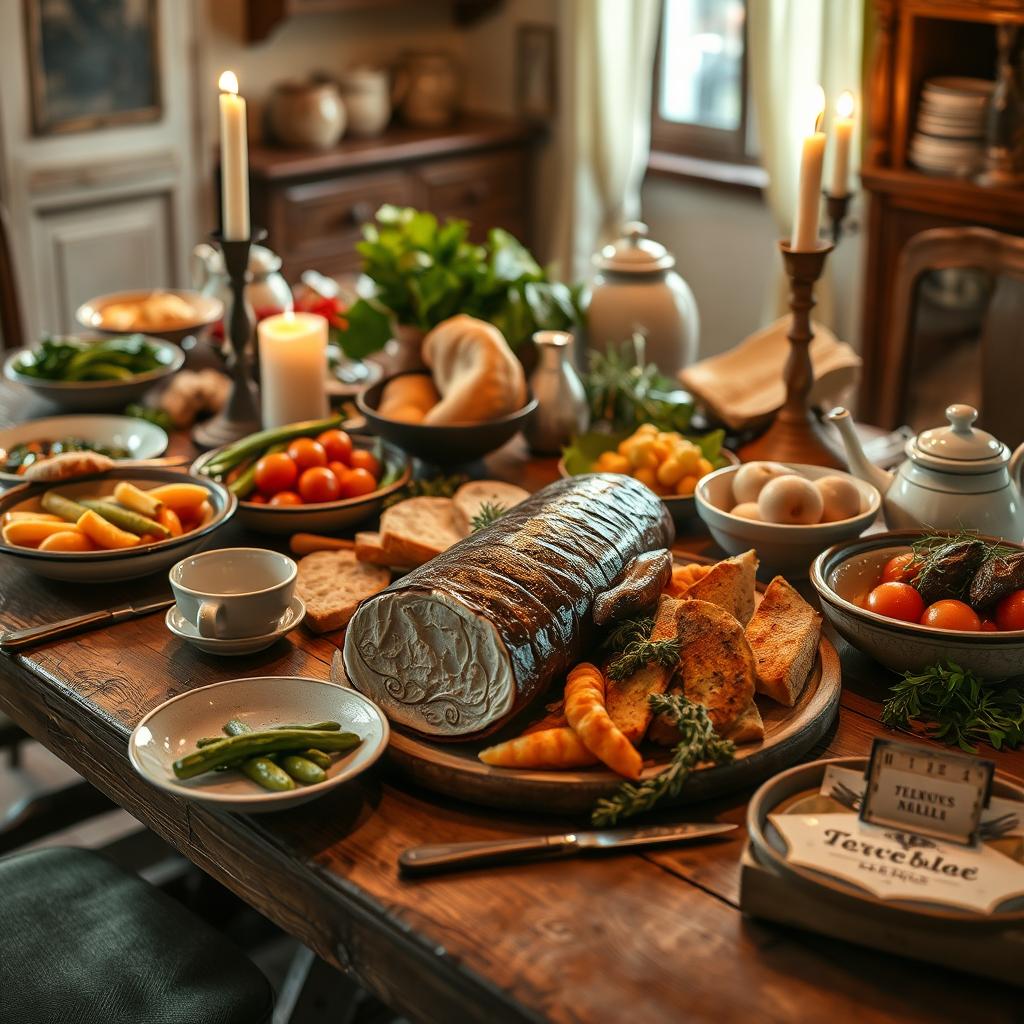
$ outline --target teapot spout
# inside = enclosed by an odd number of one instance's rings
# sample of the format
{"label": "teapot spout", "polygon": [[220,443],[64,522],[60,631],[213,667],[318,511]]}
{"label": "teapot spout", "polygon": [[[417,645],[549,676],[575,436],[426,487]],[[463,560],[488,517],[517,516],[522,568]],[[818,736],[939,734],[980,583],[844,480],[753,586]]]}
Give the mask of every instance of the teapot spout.
{"label": "teapot spout", "polygon": [[871,463],[866,457],[849,411],[843,407],[836,407],[827,414],[826,419],[833,423],[839,431],[846,453],[849,471],[855,476],[873,485],[884,495],[894,479],[893,474]]}

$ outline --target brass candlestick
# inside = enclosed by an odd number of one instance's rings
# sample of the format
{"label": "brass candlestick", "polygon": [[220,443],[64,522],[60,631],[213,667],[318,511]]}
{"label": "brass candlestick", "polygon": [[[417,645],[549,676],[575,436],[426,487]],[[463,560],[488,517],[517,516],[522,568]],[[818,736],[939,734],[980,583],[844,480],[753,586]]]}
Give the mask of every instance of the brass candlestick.
{"label": "brass candlestick", "polygon": [[245,296],[246,277],[251,243],[265,239],[266,231],[256,229],[250,239],[226,240],[217,231],[211,236],[222,252],[231,290],[230,308],[225,318],[225,355],[227,368],[232,379],[232,387],[224,407],[217,415],[193,428],[192,437],[196,444],[205,448],[212,448],[233,442],[259,430],[261,425],[257,387],[252,377],[249,354],[255,320],[255,315]]}
{"label": "brass candlestick", "polygon": [[841,238],[843,225],[846,218],[851,197],[849,192],[838,197],[826,191],[823,193],[826,203],[826,211],[831,224],[831,234],[833,245],[838,245]]}
{"label": "brass candlestick", "polygon": [[766,433],[738,450],[742,461],[766,460],[810,464],[841,468],[842,463],[823,439],[820,426],[812,415],[808,401],[813,382],[813,372],[809,349],[813,335],[810,312],[814,305],[813,288],[823,271],[826,258],[834,247],[834,243],[820,242],[814,250],[800,252],[792,250],[788,240],[779,243],[787,273],[791,281],[790,300],[792,318],[788,335],[790,351],[784,371],[787,398]]}

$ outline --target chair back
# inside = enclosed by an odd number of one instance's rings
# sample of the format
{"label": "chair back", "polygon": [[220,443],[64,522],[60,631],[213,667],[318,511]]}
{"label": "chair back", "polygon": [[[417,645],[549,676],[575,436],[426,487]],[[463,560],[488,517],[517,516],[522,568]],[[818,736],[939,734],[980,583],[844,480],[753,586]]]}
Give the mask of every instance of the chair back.
{"label": "chair back", "polygon": [[19,348],[25,343],[25,326],[15,270],[12,246],[12,232],[6,208],[0,203],[0,348]]}

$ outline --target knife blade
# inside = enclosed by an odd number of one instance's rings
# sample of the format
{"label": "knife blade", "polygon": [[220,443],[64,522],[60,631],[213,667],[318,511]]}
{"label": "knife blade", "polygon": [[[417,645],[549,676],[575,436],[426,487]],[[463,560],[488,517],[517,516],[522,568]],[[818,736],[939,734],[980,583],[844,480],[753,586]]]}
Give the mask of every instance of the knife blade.
{"label": "knife blade", "polygon": [[162,611],[170,607],[175,602],[172,596],[140,604],[128,603],[117,607],[79,615],[43,625],[0,633],[0,652],[9,653],[23,649],[38,643]]}
{"label": "knife blade", "polygon": [[399,868],[406,875],[419,875],[491,863],[559,856],[592,850],[607,850],[626,847],[688,841],[722,834],[735,830],[738,826],[733,823],[687,823],[667,826],[567,833],[558,835],[521,837],[506,840],[424,845],[407,849],[399,857]]}

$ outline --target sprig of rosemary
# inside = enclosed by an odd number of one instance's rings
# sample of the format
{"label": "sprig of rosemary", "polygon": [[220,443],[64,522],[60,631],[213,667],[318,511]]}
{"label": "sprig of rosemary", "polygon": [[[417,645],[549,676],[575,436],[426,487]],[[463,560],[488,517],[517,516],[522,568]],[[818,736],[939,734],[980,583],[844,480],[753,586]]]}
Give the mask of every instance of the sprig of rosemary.
{"label": "sprig of rosemary", "polygon": [[471,532],[474,533],[490,525],[503,515],[508,510],[504,504],[498,503],[483,502],[479,507],[478,511],[471,519]]}
{"label": "sprig of rosemary", "polygon": [[620,652],[631,642],[649,639],[654,625],[654,617],[643,617],[635,619],[624,619],[615,624],[602,643],[602,648],[607,652],[613,653]]}
{"label": "sprig of rosemary", "polygon": [[606,674],[610,680],[620,681],[629,677],[646,665],[655,664],[670,668],[675,666],[679,660],[681,643],[677,637],[653,642],[650,638],[630,641],[621,652],[609,661]]}
{"label": "sprig of rosemary", "polygon": [[920,731],[929,737],[976,754],[978,742],[988,742],[994,749],[1017,748],[1024,740],[1024,696],[1018,688],[987,686],[972,672],[948,660],[917,673],[905,672],[901,681],[891,687],[892,697],[883,704],[881,715],[882,722],[894,728],[910,728],[917,722]]}
{"label": "sprig of rosemary", "polygon": [[704,761],[719,764],[731,761],[735,753],[735,744],[716,735],[705,706],[693,702],[681,694],[652,694],[648,699],[654,714],[664,715],[679,729],[681,740],[673,749],[670,763],[661,773],[638,784],[624,783],[612,797],[600,799],[591,814],[591,823],[596,827],[610,827],[625,819],[649,810],[664,797],[675,798],[695,767]]}

